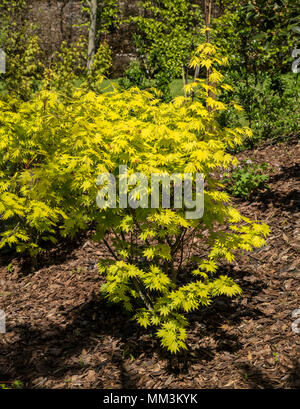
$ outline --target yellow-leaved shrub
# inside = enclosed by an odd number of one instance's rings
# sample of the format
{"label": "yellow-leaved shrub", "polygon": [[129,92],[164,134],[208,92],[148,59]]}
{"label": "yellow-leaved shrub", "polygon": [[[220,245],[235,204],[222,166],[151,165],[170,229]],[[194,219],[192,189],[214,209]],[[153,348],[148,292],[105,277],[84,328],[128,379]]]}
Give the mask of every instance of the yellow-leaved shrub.
{"label": "yellow-leaved shrub", "polygon": [[[217,96],[226,85],[222,83],[223,77],[214,67],[225,62],[211,45],[205,45],[197,51],[201,54],[192,61],[210,69],[210,84],[199,81],[189,86],[190,98],[179,97],[170,103],[162,103],[154,92],[141,91],[136,88],[121,92],[117,90],[104,94],[97,94],[82,87],[74,91],[71,96],[65,97],[54,91],[45,90],[38,93],[28,103],[13,99],[8,102],[0,102],[0,207],[1,233],[0,246],[13,245],[20,251],[29,250],[33,254],[41,249],[43,240],[55,240],[57,229],[66,237],[92,225],[96,232],[95,239],[104,243],[110,251],[111,257],[99,263],[100,272],[105,275],[106,281],[100,290],[110,301],[120,303],[133,314],[138,323],[144,327],[155,326],[163,347],[174,353],[186,346],[186,313],[210,304],[213,298],[220,295],[233,296],[242,293],[239,287],[230,277],[218,274],[218,264],[221,260],[234,261],[237,251],[248,251],[264,245],[269,229],[264,223],[250,220],[232,207],[229,196],[220,187],[213,173],[237,163],[237,159],[227,152],[227,147],[241,144],[244,137],[250,137],[251,131],[247,128],[226,129],[219,126],[216,117],[219,111],[229,107],[217,101]],[[140,172],[150,178],[153,173],[173,174],[200,173],[205,175],[204,214],[200,220],[186,220],[185,209],[117,208],[98,209],[96,202],[98,187],[95,182],[100,173],[111,173],[119,180],[119,165],[127,165],[128,173]],[[184,267],[190,260],[185,251],[198,242],[198,248],[193,255],[198,265],[192,271]]]}

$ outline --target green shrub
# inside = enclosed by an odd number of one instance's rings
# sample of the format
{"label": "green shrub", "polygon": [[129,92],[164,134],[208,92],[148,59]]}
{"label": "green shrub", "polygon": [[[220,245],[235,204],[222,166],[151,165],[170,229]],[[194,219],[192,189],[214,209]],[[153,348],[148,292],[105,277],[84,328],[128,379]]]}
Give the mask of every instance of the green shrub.
{"label": "green shrub", "polygon": [[[249,76],[248,83],[240,79],[237,73],[230,72],[228,75],[228,83],[235,84],[235,94],[237,101],[243,105],[244,111],[237,114],[234,110],[225,111],[221,113],[218,119],[222,126],[237,126],[237,124],[243,124],[251,127],[254,136],[245,141],[245,147],[253,146],[263,140],[268,139],[272,139],[276,140],[286,138],[296,135],[298,131],[298,125],[300,118],[300,113],[298,101],[300,85],[293,73],[271,77],[267,75],[260,75],[260,80],[256,84],[254,76]],[[228,92],[223,96],[222,101],[227,102],[232,98],[232,92]]]}
{"label": "green shrub", "polygon": [[32,93],[38,89],[39,82],[42,72],[42,64],[40,61],[43,56],[39,44],[39,39],[36,33],[36,26],[25,19],[24,18],[26,7],[26,0],[2,0],[0,3],[0,47],[5,51],[7,56],[6,63],[6,73],[0,75],[2,94],[13,94],[25,100],[29,99]]}
{"label": "green shrub", "polygon": [[223,182],[225,185],[228,192],[234,196],[240,197],[245,199],[249,199],[252,195],[257,193],[260,190],[268,187],[267,183],[270,177],[265,172],[269,169],[269,165],[265,163],[258,164],[254,164],[251,160],[245,160],[229,173],[225,173],[224,176]]}
{"label": "green shrub", "polygon": [[86,64],[85,60],[86,56],[86,41],[80,37],[76,43],[69,46],[66,41],[63,41],[60,47],[60,50],[56,52],[53,56],[49,66],[45,72],[43,84],[43,88],[57,90],[66,95],[71,95],[76,85],[76,81],[81,76],[87,75]]}
{"label": "green shrub", "polygon": [[87,81],[89,89],[95,90],[96,92],[99,91],[99,85],[101,84],[103,75],[108,75],[112,62],[111,50],[109,46],[106,42],[102,42],[98,48],[94,56],[92,65],[90,71],[87,76]]}
{"label": "green shrub", "polygon": [[34,34],[28,28],[28,32],[20,33],[12,33],[5,45],[5,50],[7,54],[7,69],[6,73],[2,75],[4,80],[5,87],[5,91],[25,100],[30,99],[31,95],[38,90],[43,71],[43,65],[40,60],[41,58],[41,51],[38,37]]}
{"label": "green shrub", "polygon": [[142,90],[153,87],[154,86],[154,82],[150,80],[146,77],[145,73],[141,68],[139,61],[133,60],[130,64],[128,68],[124,73],[123,77],[119,79],[119,83],[122,88],[127,89],[128,89],[132,87],[137,87]]}
{"label": "green shrub", "polygon": [[137,54],[141,63],[141,68],[147,78],[153,80],[157,88],[161,90],[165,101],[170,101],[170,84],[173,79],[184,78],[184,84],[188,82],[189,66],[189,62],[196,49],[199,42],[204,41],[204,37],[200,29],[203,25],[201,9],[196,2],[188,2],[184,0],[162,0],[158,2],[150,0],[143,0],[140,5],[144,12],[139,14],[137,17],[132,18],[136,25],[136,32],[133,38],[135,43]]}

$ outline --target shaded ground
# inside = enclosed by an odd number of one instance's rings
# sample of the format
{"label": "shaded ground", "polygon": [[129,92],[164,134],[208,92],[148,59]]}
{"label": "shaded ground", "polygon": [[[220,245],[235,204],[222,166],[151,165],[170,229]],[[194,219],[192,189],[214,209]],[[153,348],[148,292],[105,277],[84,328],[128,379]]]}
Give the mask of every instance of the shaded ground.
{"label": "shaded ground", "polygon": [[100,279],[96,266],[99,256],[103,255],[103,249],[86,237],[66,249],[63,245],[45,255],[39,267],[33,273],[26,262],[3,255],[0,261],[0,308],[5,310],[7,318],[7,333],[0,336],[0,382],[21,380],[25,387],[36,388],[285,388],[300,388],[300,334],[293,333],[291,326],[294,320],[291,316],[292,311],[300,307],[300,251],[299,169],[300,153],[299,144],[293,142],[260,148],[255,151],[244,152],[239,157],[268,162],[272,165],[270,190],[262,192],[250,202],[235,201],[244,214],[254,219],[263,220],[270,225],[272,232],[266,247],[244,257],[236,263],[223,266],[244,290],[243,296],[235,299],[220,298],[210,307],[190,315],[191,322],[188,341],[189,351],[173,359],[159,349],[157,340],[152,334],[136,326],[118,307],[109,305],[99,298]]}

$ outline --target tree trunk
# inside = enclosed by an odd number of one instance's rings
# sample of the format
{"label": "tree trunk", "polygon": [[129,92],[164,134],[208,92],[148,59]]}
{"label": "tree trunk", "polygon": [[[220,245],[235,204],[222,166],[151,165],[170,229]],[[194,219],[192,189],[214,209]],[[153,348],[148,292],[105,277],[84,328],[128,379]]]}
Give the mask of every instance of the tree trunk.
{"label": "tree trunk", "polygon": [[184,97],[187,97],[186,90],[185,91],[185,86],[186,86],[188,82],[187,78],[188,78],[184,67],[182,67],[182,79],[183,83]]}
{"label": "tree trunk", "polygon": [[[205,0],[205,23],[206,27],[210,28],[211,18],[212,5],[212,1],[210,0]],[[210,32],[208,31],[206,31],[206,43],[210,43]],[[209,68],[207,71],[207,83],[209,86],[209,76],[211,71]]]}
{"label": "tree trunk", "polygon": [[[212,11],[212,0],[205,0],[205,23],[206,27],[210,28]],[[215,84],[210,84],[210,80],[211,68],[210,68],[208,69],[207,70],[207,77],[206,81],[208,86],[213,85]],[[208,29],[206,32],[206,42],[209,43],[211,42],[210,33],[210,32]],[[208,90],[208,97],[211,97],[212,99],[216,99],[216,95],[210,90]],[[207,105],[208,112],[212,110],[210,106],[209,108]]]}
{"label": "tree trunk", "polygon": [[[212,0],[205,0],[204,11],[205,26],[208,27],[210,27],[211,22],[212,6]],[[195,80],[199,77],[200,69],[201,69],[200,64],[197,66],[195,70],[194,79]],[[209,43],[210,43],[210,35],[209,31],[206,31],[206,42]]]}
{"label": "tree trunk", "polygon": [[97,12],[97,0],[91,0],[89,1],[90,11],[90,25],[89,30],[88,51],[88,55],[87,66],[88,72],[90,72],[92,65],[95,53],[96,33]]}
{"label": "tree trunk", "polygon": [[195,81],[199,76],[200,72],[200,68],[201,68],[199,63],[196,67],[195,71],[194,80]]}

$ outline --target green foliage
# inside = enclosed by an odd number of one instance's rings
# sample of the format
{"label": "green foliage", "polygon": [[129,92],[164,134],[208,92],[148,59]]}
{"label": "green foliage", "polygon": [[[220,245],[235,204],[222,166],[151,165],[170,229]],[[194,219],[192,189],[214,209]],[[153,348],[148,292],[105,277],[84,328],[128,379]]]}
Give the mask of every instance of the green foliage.
{"label": "green foliage", "polygon": [[112,59],[111,54],[111,50],[109,46],[105,41],[104,43],[100,44],[97,51],[94,56],[92,70],[92,74],[101,75],[107,75],[109,70],[111,66]]}
{"label": "green foliage", "polygon": [[6,43],[11,34],[17,32],[19,28],[20,28],[18,24],[20,17],[24,11],[26,6],[26,0],[2,0],[0,4],[0,43],[2,48]]}
{"label": "green foliage", "polygon": [[22,382],[18,380],[15,380],[12,385],[14,388],[18,389],[22,389],[24,386]]}
{"label": "green foliage", "polygon": [[25,100],[30,98],[31,93],[37,91],[42,72],[43,66],[41,62],[42,54],[39,44],[39,39],[36,33],[36,26],[30,23],[26,19],[26,1],[22,0],[18,1],[12,1],[2,0],[0,6],[0,45],[7,54],[6,69],[6,73],[0,76],[0,80],[4,80],[6,92],[15,94]]}
{"label": "green foliage", "polygon": [[[298,26],[299,22],[299,15],[295,0],[271,0],[267,2],[260,0],[241,1],[237,0],[227,4],[226,12],[220,17],[213,21],[212,39],[229,56],[232,63],[228,73],[228,82],[235,85],[236,96],[246,111],[237,117],[234,112],[221,113],[220,120],[223,126],[236,124],[240,119],[242,124],[250,126],[253,131],[255,138],[248,142],[251,146],[263,138],[278,138],[287,137],[298,132],[298,124],[300,117],[300,113],[298,101],[299,85],[295,76],[292,80],[287,72],[291,73],[292,60],[291,50],[298,45],[300,29]],[[228,98],[232,98],[229,93]]]}
{"label": "green foliage", "polygon": [[7,92],[12,93],[27,101],[33,92],[37,91],[43,70],[43,66],[40,61],[41,57],[41,52],[38,37],[34,33],[33,28],[27,27],[25,32],[12,32],[4,44],[4,49],[7,55],[7,69],[5,74],[1,75],[5,82],[5,88]]}
{"label": "green foliage", "polygon": [[201,39],[200,29],[202,25],[202,19],[200,7],[192,1],[176,0],[151,1],[147,0],[141,2],[144,10],[144,14],[132,19],[137,24],[137,32],[134,36],[137,50],[141,63],[146,78],[155,80],[155,85],[166,94],[167,99],[169,96],[169,90],[168,86],[172,79],[181,77],[183,71],[186,80],[190,59]]}
{"label": "green foliage", "polygon": [[265,172],[269,169],[269,165],[265,163],[257,164],[254,163],[250,160],[244,160],[235,168],[229,173],[225,173],[224,176],[223,182],[225,185],[227,191],[234,196],[240,197],[245,199],[249,199],[252,195],[257,193],[260,190],[268,187],[267,183],[270,177]]}
{"label": "green foliage", "polygon": [[[98,0],[97,11],[97,42],[101,42],[103,36],[110,31],[118,26],[120,22],[119,15],[119,4],[118,0]],[[90,14],[90,7],[89,2],[85,0],[81,0],[82,6],[82,11],[89,16]],[[88,26],[89,25],[89,21],[82,25]]]}
{"label": "green foliage", "polygon": [[246,75],[251,72],[257,74],[261,72],[273,74],[279,72],[285,72],[290,69],[291,60],[291,49],[296,45],[299,38],[299,33],[297,28],[296,21],[299,17],[296,6],[295,0],[271,0],[267,2],[264,0],[249,0],[245,2],[242,1],[228,5],[227,10],[222,16],[214,21],[215,37],[216,43],[223,49],[226,54],[231,56],[232,63],[232,68],[237,69],[241,74]]}
{"label": "green foliage", "polygon": [[[187,313],[200,307],[210,305],[214,297],[221,295],[233,296],[241,293],[239,286],[229,277],[218,274],[218,263],[222,260],[233,261],[238,250],[247,251],[264,245],[268,229],[265,224],[249,220],[231,206],[228,194],[220,190],[212,172],[237,164],[236,159],[227,152],[228,148],[241,144],[243,139],[252,134],[248,128],[221,128],[216,119],[220,111],[239,107],[234,103],[223,104],[210,96],[211,91],[216,95],[229,88],[223,82],[223,76],[214,68],[227,62],[211,44],[205,44],[198,48],[199,55],[191,62],[210,69],[210,86],[199,80],[187,87],[192,97],[179,97],[170,103],[163,103],[151,93],[134,88],[121,92],[117,90],[104,94],[97,94],[83,87],[73,91],[69,96],[53,90],[44,90],[35,95],[29,103],[13,99],[8,102],[1,102],[0,121],[0,217],[5,228],[1,235],[0,247],[15,246],[18,251],[29,250],[32,255],[41,250],[42,243],[51,240],[55,242],[58,229],[66,237],[92,225],[95,230],[95,239],[104,243],[112,257],[99,264],[100,271],[107,277],[101,291],[110,301],[121,303],[132,313],[139,324],[145,327],[154,326],[163,346],[173,353],[185,347]],[[202,220],[192,220],[185,218],[186,208],[98,209],[96,205],[97,187],[96,182],[98,174],[111,172],[119,182],[119,167],[127,164],[129,174],[140,172],[150,178],[152,173],[166,174],[203,173],[205,177],[205,211]],[[207,248],[207,253],[197,258],[197,266],[192,273],[185,272],[184,282],[177,278],[184,249],[194,245],[197,239],[201,248]]]}
{"label": "green foliage", "polygon": [[22,382],[17,380],[16,381],[4,383],[0,384],[0,390],[12,389],[22,389],[24,386]]}
{"label": "green foliage", "polygon": [[[296,135],[299,127],[298,124],[300,120],[299,97],[300,84],[296,77],[293,73],[270,76],[266,74],[260,76],[260,80],[255,82],[254,75],[248,76],[248,83],[240,79],[238,73],[231,72],[227,77],[230,83],[235,86],[235,93],[237,101],[243,105],[244,111],[237,114],[233,111],[221,113],[219,120],[223,126],[233,126],[238,123],[241,123],[251,127],[253,131],[254,137],[244,142],[246,146],[252,146],[263,139],[281,139]],[[222,101],[230,100],[232,92],[227,92]]]}
{"label": "green foliage", "polygon": [[80,38],[75,44],[68,46],[66,42],[62,42],[60,51],[55,54],[51,65],[48,70],[46,70],[44,81],[44,88],[58,90],[70,96],[78,84],[79,80],[82,80],[83,86],[90,90],[93,90],[99,93],[104,74],[108,74],[112,60],[110,46],[105,42],[101,43],[95,54],[90,72],[88,74],[86,67],[86,39]]}
{"label": "green foliage", "polygon": [[102,42],[98,48],[94,56],[92,66],[90,71],[87,76],[87,80],[89,88],[98,92],[98,88],[102,81],[103,75],[108,75],[112,62],[111,50],[109,46],[106,42]]}
{"label": "green foliage", "polygon": [[142,90],[150,88],[154,85],[154,81],[149,80],[146,76],[144,71],[142,70],[141,65],[139,61],[133,60],[130,64],[128,68],[124,73],[123,77],[119,79],[119,84],[122,88],[127,89],[131,88],[132,87],[137,87]]}
{"label": "green foliage", "polygon": [[80,75],[86,74],[86,66],[85,62],[86,54],[86,41],[81,37],[76,43],[70,46],[64,40],[62,43],[59,51],[54,54],[50,67],[46,70],[43,85],[46,89],[55,89],[59,90],[67,95],[70,95],[75,86],[75,82]]}

